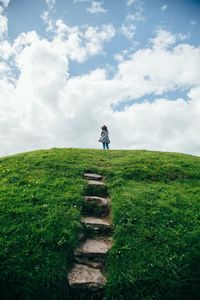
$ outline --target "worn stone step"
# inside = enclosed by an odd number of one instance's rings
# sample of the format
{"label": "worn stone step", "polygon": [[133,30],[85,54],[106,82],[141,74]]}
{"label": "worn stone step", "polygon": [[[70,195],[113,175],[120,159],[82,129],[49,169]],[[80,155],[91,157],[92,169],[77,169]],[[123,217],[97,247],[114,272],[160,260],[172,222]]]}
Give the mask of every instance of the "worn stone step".
{"label": "worn stone step", "polygon": [[105,207],[109,206],[110,200],[107,198],[100,197],[96,196],[85,196],[85,200],[88,202],[92,202],[96,204],[96,205],[103,206],[107,206]]}
{"label": "worn stone step", "polygon": [[89,239],[84,242],[81,246],[76,249],[75,248],[74,254],[75,260],[80,263],[96,268],[100,268],[104,265],[107,252],[112,246],[112,241],[104,238],[105,239]]}
{"label": "worn stone step", "polygon": [[104,182],[96,180],[89,180],[85,190],[85,195],[90,196],[107,197],[108,193],[108,189],[107,187],[104,183]]}
{"label": "worn stone step", "polygon": [[93,187],[94,186],[104,186],[105,185],[104,182],[96,180],[89,180],[88,183],[88,185]]}
{"label": "worn stone step", "polygon": [[89,267],[95,268],[102,269],[105,263],[105,259],[101,258],[99,258],[93,259],[95,258],[80,257],[76,256],[78,257],[75,257],[75,261],[78,263],[85,265],[87,265]]}
{"label": "worn stone step", "polygon": [[83,244],[74,251],[75,256],[94,257],[105,257],[109,249],[111,248],[112,244],[111,240],[102,239],[96,240],[98,239],[87,239]]}
{"label": "worn stone step", "polygon": [[89,214],[87,215],[98,216],[105,216],[109,214],[110,206],[109,208],[110,202],[111,201],[107,198],[100,197],[94,196],[85,196],[85,201],[87,204],[86,209],[85,207],[84,211]]}
{"label": "worn stone step", "polygon": [[92,180],[98,180],[96,181],[101,180],[102,180],[102,175],[91,173],[85,173],[84,176],[85,179]]}
{"label": "worn stone step", "polygon": [[82,264],[75,264],[71,271],[68,274],[68,279],[70,287],[74,289],[78,289],[92,291],[97,291],[104,288],[104,287],[106,283],[106,279],[103,275],[99,269],[92,268]]}
{"label": "worn stone step", "polygon": [[81,221],[85,226],[87,228],[93,231],[97,232],[108,232],[112,230],[112,226],[111,221],[107,218],[99,218],[88,216],[86,216],[82,218]]}

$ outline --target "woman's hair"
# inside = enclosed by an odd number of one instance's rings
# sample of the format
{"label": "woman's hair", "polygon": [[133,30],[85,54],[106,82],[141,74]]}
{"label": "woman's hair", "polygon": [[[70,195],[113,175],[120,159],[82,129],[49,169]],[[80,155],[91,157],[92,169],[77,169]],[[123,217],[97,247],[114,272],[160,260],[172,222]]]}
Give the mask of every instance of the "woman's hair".
{"label": "woman's hair", "polygon": [[100,128],[102,128],[102,130],[108,131],[107,127],[108,126],[104,125]]}

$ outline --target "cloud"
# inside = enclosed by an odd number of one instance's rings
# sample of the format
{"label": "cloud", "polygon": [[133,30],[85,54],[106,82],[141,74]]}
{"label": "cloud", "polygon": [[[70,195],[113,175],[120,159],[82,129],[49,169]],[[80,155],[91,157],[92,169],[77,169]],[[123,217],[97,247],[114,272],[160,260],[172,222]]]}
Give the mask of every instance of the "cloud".
{"label": "cloud", "polygon": [[88,9],[87,7],[87,11],[91,13],[92,14],[96,14],[101,13],[105,14],[106,13],[106,9],[105,9],[102,7],[102,3],[101,2],[93,1],[92,0],[91,5]]}
{"label": "cloud", "polygon": [[53,43],[55,48],[62,49],[62,53],[70,59],[75,60],[82,63],[90,57],[98,54],[103,53],[103,47],[104,43],[110,41],[114,37],[116,32],[114,26],[111,24],[104,24],[100,27],[96,26],[89,26],[81,29],[77,26],[73,26],[71,27],[67,25],[60,19],[53,21],[50,18],[48,12],[44,12],[42,16],[43,19],[47,25],[47,31],[53,33]]}
{"label": "cloud", "polygon": [[169,32],[162,29],[158,29],[157,31],[156,29],[156,37],[153,38],[152,41],[154,47],[159,48],[166,48],[171,46],[175,44],[176,40],[176,39],[175,35],[174,35]]}
{"label": "cloud", "polygon": [[115,29],[112,24],[108,24],[102,26],[101,30],[97,29],[97,28],[89,26],[85,32],[84,35],[85,40],[86,38],[86,48],[88,52],[92,54],[94,53],[95,54],[101,51],[102,51],[102,43],[111,39],[115,36]]}
{"label": "cloud", "polygon": [[[112,24],[105,24],[100,27],[94,27],[92,26],[81,29],[77,26],[72,27],[68,26],[60,19],[54,22],[50,19],[47,12],[43,17],[52,33],[51,40],[43,39],[34,31],[20,34],[11,45],[6,39],[0,43],[0,53],[3,54],[2,59],[7,60],[12,58],[12,66],[18,69],[19,77],[15,78],[15,71],[11,74],[7,74],[11,71],[6,62],[0,63],[0,97],[2,100],[0,107],[2,110],[0,114],[1,119],[0,124],[0,136],[4,138],[7,134],[5,144],[2,148],[3,154],[12,152],[13,145],[16,151],[23,151],[39,147],[46,147],[59,140],[60,135],[60,145],[63,145],[63,134],[66,136],[67,129],[63,131],[64,125],[77,116],[70,112],[69,107],[65,112],[61,111],[65,101],[65,96],[60,96],[65,88],[68,84],[69,70],[69,60],[74,60],[81,62],[96,54],[102,53],[104,42],[108,42],[115,34],[115,30]],[[69,95],[73,98],[73,90]],[[72,142],[70,137],[68,144]],[[55,131],[58,138],[55,137]],[[49,130],[52,125],[52,130]],[[58,134],[62,131],[61,135]]]}
{"label": "cloud", "polygon": [[[115,29],[112,24],[105,24],[99,27],[90,26],[83,28],[76,26],[69,26],[60,19],[52,21],[51,36],[49,40],[42,38],[34,31],[20,34],[11,45],[5,39],[2,47],[10,49],[13,67],[18,69],[19,75],[16,79],[12,70],[12,65],[7,64],[8,57],[4,57],[5,61],[0,64],[0,125],[1,155],[36,149],[56,147],[100,147],[98,142],[100,127],[103,123],[107,124],[110,130],[111,146],[115,148],[138,149],[146,149],[184,152],[200,155],[200,142],[198,133],[200,129],[200,71],[198,67],[200,63],[200,48],[182,43],[178,36],[163,30],[158,30],[148,46],[132,53],[125,57],[119,58],[117,68],[112,78],[108,77],[106,69],[98,68],[81,76],[70,76],[70,59],[81,63],[92,56],[102,53],[104,43],[109,41],[115,36]],[[174,100],[162,95],[165,93],[183,89],[188,91],[185,97]],[[146,100],[140,103],[134,102],[141,98],[148,98],[149,93],[155,98],[151,103]],[[124,109],[120,111],[114,111],[112,106],[122,102]],[[46,22],[50,21],[46,15]],[[129,99],[133,103],[128,104]]]}
{"label": "cloud", "polygon": [[128,0],[127,3],[129,11],[127,19],[131,20],[132,21],[139,21],[144,20],[143,12],[144,10],[144,2],[141,0]]}
{"label": "cloud", "polygon": [[7,22],[8,24],[8,20],[6,16],[0,14],[0,41],[7,33],[8,27]]}
{"label": "cloud", "polygon": [[43,11],[43,13],[41,15],[42,20],[43,20],[46,25],[46,31],[48,32],[52,32],[53,30],[53,21],[51,20],[49,11]]}
{"label": "cloud", "polygon": [[127,6],[132,6],[136,1],[137,0],[127,0]]}
{"label": "cloud", "polygon": [[0,0],[0,7],[2,5],[4,7],[8,7],[10,0]]}
{"label": "cloud", "polygon": [[123,95],[124,99],[136,99],[149,94],[161,95],[164,93],[178,89],[183,89],[192,87],[200,84],[199,71],[197,67],[200,62],[200,48],[195,48],[192,46],[185,44],[179,44],[172,49],[158,48],[151,48],[141,49],[136,52],[128,59],[119,64],[116,76],[121,82],[126,88],[126,94]]}
{"label": "cloud", "polygon": [[126,18],[126,21],[131,22],[140,22],[144,20],[144,17],[141,11],[137,11],[133,13],[129,13]]}
{"label": "cloud", "polygon": [[127,1],[127,6],[129,7],[129,11],[127,15],[126,16],[125,20],[121,27],[120,31],[128,40],[132,40],[133,37],[135,33],[137,26],[138,23],[144,21],[143,8],[143,2],[139,0],[131,0]]}
{"label": "cloud", "polygon": [[0,56],[2,60],[8,60],[13,54],[13,49],[11,45],[7,40],[4,40],[0,42]]}
{"label": "cloud", "polygon": [[7,16],[4,15],[4,10],[9,4],[10,0],[0,0],[0,41],[6,37],[8,29],[8,20]]}
{"label": "cloud", "polygon": [[121,33],[129,40],[131,40],[133,37],[135,33],[136,28],[137,27],[131,24],[126,25],[124,24],[123,24],[120,30]]}
{"label": "cloud", "polygon": [[123,112],[119,112],[115,114],[115,124],[119,124],[115,128],[115,135],[118,130],[118,139],[122,140],[124,146],[133,149],[144,149],[159,150],[181,152],[199,154],[199,149],[200,143],[197,135],[195,131],[200,129],[198,121],[200,116],[199,103],[191,99],[188,103],[183,99],[178,99],[175,101],[170,101],[170,99],[158,99],[152,103],[147,102],[140,104],[136,104],[129,107]]}
{"label": "cloud", "polygon": [[52,10],[54,8],[56,1],[57,0],[45,0],[49,10]]}
{"label": "cloud", "polygon": [[190,35],[189,33],[185,34],[180,33],[176,34],[173,34],[170,32],[160,28],[155,31],[155,36],[151,41],[153,45],[153,47],[158,48],[167,48],[172,46],[176,43],[180,41],[182,42],[190,37]]}
{"label": "cloud", "polygon": [[166,4],[161,7],[161,11],[166,11],[168,7]]}

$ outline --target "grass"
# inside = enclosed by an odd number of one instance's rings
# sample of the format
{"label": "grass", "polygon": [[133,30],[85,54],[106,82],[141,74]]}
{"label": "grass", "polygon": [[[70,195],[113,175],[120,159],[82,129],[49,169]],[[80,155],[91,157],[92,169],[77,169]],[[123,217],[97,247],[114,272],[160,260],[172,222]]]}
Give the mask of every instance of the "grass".
{"label": "grass", "polygon": [[0,244],[0,299],[67,299],[69,292],[65,278],[73,260],[73,250],[78,241],[78,236],[81,231],[80,216],[84,206],[83,195],[88,190],[82,177],[85,171],[97,172],[105,176],[112,202],[112,213],[115,229],[113,234],[114,244],[108,256],[106,273],[108,280],[105,293],[105,299],[172,300],[198,300],[200,292],[200,187],[200,158],[183,154],[142,151],[109,151],[78,149],[53,149],[42,151],[35,151],[8,157],[0,159],[0,191],[1,195],[0,204],[1,215],[0,220],[1,239]]}

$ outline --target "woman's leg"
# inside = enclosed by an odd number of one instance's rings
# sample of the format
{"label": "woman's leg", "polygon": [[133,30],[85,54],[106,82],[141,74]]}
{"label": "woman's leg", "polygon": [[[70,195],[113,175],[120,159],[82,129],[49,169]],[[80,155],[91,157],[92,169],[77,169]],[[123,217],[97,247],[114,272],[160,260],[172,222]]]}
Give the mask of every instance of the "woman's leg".
{"label": "woman's leg", "polygon": [[103,148],[105,151],[106,147],[106,143],[103,142],[102,145],[103,143]]}
{"label": "woman's leg", "polygon": [[106,143],[106,147],[109,151],[109,145],[110,144]]}

